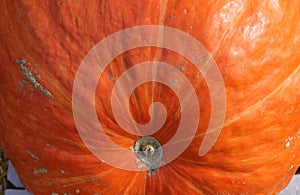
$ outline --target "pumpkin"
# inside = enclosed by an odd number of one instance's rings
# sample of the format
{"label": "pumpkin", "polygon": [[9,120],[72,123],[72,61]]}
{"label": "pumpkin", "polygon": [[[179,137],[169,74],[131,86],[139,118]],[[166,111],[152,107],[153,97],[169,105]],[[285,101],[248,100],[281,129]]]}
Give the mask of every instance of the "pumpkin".
{"label": "pumpkin", "polygon": [[[205,1],[188,0],[122,1],[30,1],[20,0],[18,1],[1,1],[0,54],[1,58],[0,79],[0,102],[1,106],[0,125],[0,143],[15,167],[24,186],[34,194],[215,194],[276,194],[286,186],[300,163],[300,122],[299,118],[300,112],[300,54],[300,1],[247,1],[243,0]],[[213,146],[205,155],[199,155],[199,149],[205,137],[212,112],[212,101],[207,81],[190,60],[172,50],[151,46],[147,46],[131,49],[115,57],[103,71],[97,84],[94,101],[96,113],[105,133],[114,143],[127,150],[131,147],[135,156],[149,157],[174,137],[182,116],[178,97],[171,87],[162,83],[151,81],[143,83],[135,88],[128,100],[131,116],[138,124],[147,124],[151,119],[149,109],[153,102],[159,102],[165,106],[165,121],[159,130],[147,137],[127,132],[117,123],[112,110],[111,101],[113,89],[121,75],[135,65],[147,61],[157,61],[166,63],[172,66],[190,82],[195,91],[200,108],[200,115],[195,135],[186,149],[172,161],[164,165],[147,163],[150,175],[147,170],[135,171],[115,167],[104,161],[99,160],[84,143],[77,130],[72,107],[72,94],[77,71],[88,52],[99,42],[112,34],[125,29],[143,25],[158,25],[177,29],[193,37],[204,46],[220,70],[226,91],[226,113],[221,132]],[[85,83],[78,87],[88,88],[91,84],[87,77]],[[80,112],[86,121],[86,128],[89,128],[89,117]],[[169,155],[165,151],[161,151],[159,158]],[[92,101],[82,101],[83,105],[90,106]],[[182,45],[182,50],[189,51],[189,46]],[[108,158],[115,156],[110,150]],[[92,142],[100,141],[91,137]],[[135,37],[140,40],[145,37]]]}

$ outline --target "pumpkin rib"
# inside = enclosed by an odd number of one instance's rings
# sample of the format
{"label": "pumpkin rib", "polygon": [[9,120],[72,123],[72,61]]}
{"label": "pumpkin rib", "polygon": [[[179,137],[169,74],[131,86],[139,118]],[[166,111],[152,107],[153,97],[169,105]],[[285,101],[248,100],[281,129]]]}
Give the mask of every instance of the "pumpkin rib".
{"label": "pumpkin rib", "polygon": [[78,141],[65,138],[61,136],[57,136],[49,133],[48,131],[48,134],[45,130],[47,129],[40,129],[37,127],[33,128],[32,127],[31,131],[34,131],[40,134],[40,135],[46,137],[44,138],[49,138],[49,140],[53,140],[58,141],[61,143],[64,143],[70,145],[79,147],[84,148],[86,147],[82,144],[79,145]]}
{"label": "pumpkin rib", "polygon": [[[223,127],[227,127],[240,119],[246,116],[258,108],[269,99],[279,91],[291,78],[297,74],[300,68],[300,65],[298,65],[287,78],[282,81],[278,86],[265,96],[259,100],[259,101],[245,109],[245,110],[234,116],[224,122]],[[203,132],[198,134],[194,137],[201,137],[205,135],[206,133],[207,132]],[[214,131],[213,129],[212,131]]]}
{"label": "pumpkin rib", "polygon": [[[168,0],[160,0],[160,7],[158,20],[157,24],[162,26],[166,23],[165,22],[167,11]],[[154,62],[156,60],[157,60],[161,59],[163,51],[163,49],[161,48],[155,48]],[[155,95],[153,95],[159,92],[157,91],[161,88],[157,89],[159,88],[155,85],[152,85],[152,89],[150,89],[154,92],[151,98],[152,98],[152,102],[155,102]],[[158,34],[157,42],[160,43],[162,42],[164,38],[163,35],[163,31],[161,30]],[[152,73],[153,78],[157,78],[157,71],[159,70],[153,70]]]}
{"label": "pumpkin rib", "polygon": [[130,192],[129,192],[132,187],[136,181],[140,173],[138,171],[135,175],[135,176],[132,180],[130,184],[126,187],[126,191],[122,194],[130,194]]}
{"label": "pumpkin rib", "polygon": [[[211,174],[218,173],[218,171],[220,175],[224,175],[224,180],[229,180],[231,184],[238,176],[239,175],[244,175],[245,179],[249,176],[247,171],[235,172],[229,172],[220,168],[216,167],[206,167],[210,165],[206,165],[205,171],[206,170],[207,172],[211,172]],[[266,192],[266,189],[271,189],[274,184],[275,183],[267,185],[261,187],[250,190],[247,187],[248,191],[240,191],[238,192],[242,192],[246,194],[261,194],[258,192]],[[279,179],[281,180],[277,182],[277,185],[282,185],[287,184],[290,178],[287,177],[295,172],[293,172],[293,169],[292,169]],[[275,187],[271,190],[273,191],[269,191],[268,194],[275,194],[279,192],[278,187],[277,189],[273,189],[277,187]],[[181,169],[179,168],[182,166],[178,166],[177,170],[179,170],[184,171],[180,174],[183,174],[185,176],[184,172],[189,172]],[[197,164],[193,162],[188,166],[186,167],[192,166],[190,167],[197,165]],[[251,186],[251,184],[247,182],[243,184],[247,185],[246,184]],[[188,180],[192,181],[197,178],[191,179],[191,178]],[[204,170],[199,169],[200,173]],[[204,189],[205,189],[205,186],[200,186]],[[190,175],[193,177],[195,177],[195,175]],[[206,189],[207,191],[205,192],[209,192],[209,188],[208,190]],[[230,192],[234,192],[236,191],[232,191]],[[243,188],[239,189],[242,190]],[[197,170],[194,171],[197,172]],[[224,187],[223,191],[225,189]],[[226,178],[227,176],[227,179],[225,179]],[[238,186],[241,187],[243,186]],[[237,189],[232,189],[235,190]]]}
{"label": "pumpkin rib", "polygon": [[[257,163],[249,163],[249,161],[253,160],[253,158],[243,159],[240,160],[240,162],[246,165],[255,165],[260,166],[258,165],[263,164],[271,161],[280,155],[281,154],[286,152],[283,150],[279,152],[270,157],[271,156],[265,156],[255,157],[255,162]],[[180,157],[177,159],[186,163],[190,163],[192,165],[203,165],[220,170],[222,170],[225,172],[227,172],[228,171],[222,168],[218,168],[219,166],[220,165],[216,165],[209,163],[204,163],[201,161],[197,161]],[[222,165],[225,167],[230,167],[230,165],[236,165],[233,163],[224,163],[224,161]],[[261,160],[258,160],[259,159]]]}
{"label": "pumpkin rib", "polygon": [[[52,183],[60,184],[64,184],[67,188],[68,187],[80,184],[81,183],[87,182],[91,180],[98,179],[100,176],[100,178],[112,172],[114,168],[110,168],[110,169],[105,171],[91,176],[92,175],[84,175],[65,178],[61,179],[62,178],[57,178],[53,180],[52,179]],[[46,184],[46,181],[45,182]]]}
{"label": "pumpkin rib", "polygon": [[265,96],[259,100],[259,101],[254,104],[250,106],[242,112],[227,120],[225,122],[223,127],[226,127],[230,125],[243,117],[247,115],[258,108],[269,99],[279,91],[284,85],[288,83],[289,80],[297,74],[300,68],[300,65],[298,65],[288,77],[281,82],[278,86]]}
{"label": "pumpkin rib", "polygon": [[[243,7],[241,7],[237,16],[230,24],[223,33],[223,34],[219,40],[216,45],[212,50],[210,53],[210,54],[215,61],[217,61],[217,60],[221,54],[222,53],[222,49],[221,49],[226,42],[234,36],[235,31],[233,30],[236,25],[241,19],[243,15]],[[203,66],[208,66],[210,62],[209,58],[206,62],[203,62]],[[204,81],[204,77],[202,77],[199,83],[200,86],[201,81]],[[247,4],[248,0],[247,0],[245,4]],[[209,70],[208,68],[207,70]]]}
{"label": "pumpkin rib", "polygon": [[160,12],[159,16],[158,25],[164,25],[165,23],[166,16],[168,9],[168,5],[167,7],[168,3],[168,0],[160,0]]}
{"label": "pumpkin rib", "polygon": [[[240,9],[238,14],[234,21],[232,21],[228,27],[227,27],[222,36],[218,42],[215,47],[210,54],[215,61],[216,61],[221,54],[222,50],[221,49],[222,47],[226,42],[228,40],[234,36],[235,31],[233,30],[236,25],[240,20],[242,18],[243,14],[242,10],[243,6]],[[179,117],[181,113],[179,109],[174,115],[175,117]],[[203,63],[203,66],[208,66],[208,65],[210,62],[209,58],[206,62]],[[198,85],[200,86],[202,81],[204,81],[204,77],[202,77]],[[248,0],[247,0],[245,4],[249,3],[248,2]],[[198,135],[203,136],[204,133],[202,135],[200,134]],[[191,91],[191,95],[193,95],[192,93]],[[196,85],[195,88],[197,87]]]}
{"label": "pumpkin rib", "polygon": [[184,177],[179,174],[175,173],[175,175],[176,175],[183,180],[183,183],[184,181],[187,185],[188,186],[192,189],[199,194],[204,194],[204,192],[198,188],[188,180]]}
{"label": "pumpkin rib", "polygon": [[[181,179],[182,179],[182,181],[186,183],[189,187],[199,194],[204,194],[204,191],[200,189],[196,186],[190,181],[185,177],[175,170],[179,169],[181,168],[176,168],[172,167],[171,169],[174,175],[175,175]],[[176,164],[172,165],[175,166],[176,166]]]}
{"label": "pumpkin rib", "polygon": [[[13,38],[18,44],[19,54],[24,54],[22,55],[27,56],[28,53],[25,47],[26,43],[25,43],[19,38],[22,37],[22,31],[19,31],[18,24],[14,19],[14,14],[11,14],[11,12],[9,12],[9,9],[7,1],[5,0],[3,3],[5,7],[5,9],[4,9],[6,13],[9,17],[10,22],[7,22],[11,24],[12,25],[9,25],[11,29],[12,29],[10,33],[13,33],[14,38]],[[8,47],[7,45],[6,47]]]}

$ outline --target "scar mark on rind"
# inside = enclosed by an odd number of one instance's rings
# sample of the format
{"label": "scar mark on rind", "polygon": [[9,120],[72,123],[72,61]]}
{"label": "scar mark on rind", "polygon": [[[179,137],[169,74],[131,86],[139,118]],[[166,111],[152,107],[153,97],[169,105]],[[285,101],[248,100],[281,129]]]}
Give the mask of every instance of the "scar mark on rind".
{"label": "scar mark on rind", "polygon": [[44,174],[48,173],[48,170],[44,168],[34,168],[34,174],[36,175],[40,174]]}
{"label": "scar mark on rind", "polygon": [[33,159],[38,160],[39,160],[39,157],[35,155],[35,154],[28,150],[27,152]]}
{"label": "scar mark on rind", "polygon": [[37,89],[42,93],[49,98],[53,98],[53,95],[40,84],[37,80],[41,80],[39,78],[39,76],[35,77],[33,72],[30,70],[25,66],[23,65],[27,64],[26,61],[27,60],[21,59],[23,60],[16,59],[16,62],[22,70],[23,75],[24,75],[32,86]]}

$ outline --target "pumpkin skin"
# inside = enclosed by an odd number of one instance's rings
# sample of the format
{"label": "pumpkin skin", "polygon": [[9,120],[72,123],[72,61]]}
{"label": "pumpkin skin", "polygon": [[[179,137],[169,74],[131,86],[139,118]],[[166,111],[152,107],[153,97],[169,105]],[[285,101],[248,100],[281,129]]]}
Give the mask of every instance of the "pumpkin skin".
{"label": "pumpkin skin", "polygon": [[[34,194],[68,193],[73,194],[210,194],[275,194],[286,186],[300,163],[300,119],[299,51],[300,47],[300,1],[198,1],[194,0],[144,1],[27,1],[1,1],[0,53],[2,61],[0,70],[1,90],[0,101],[1,105],[0,142],[16,169],[24,186]],[[128,134],[119,127],[114,120],[110,104],[111,92],[115,81],[127,69],[135,64],[148,60],[163,61],[175,66],[185,65],[182,71],[191,82],[196,90],[201,110],[198,129],[195,137],[185,152],[172,162],[161,168],[149,178],[146,171],[134,172],[117,169],[98,160],[86,147],[78,135],[72,113],[72,87],[76,72],[85,55],[94,45],[112,33],[131,27],[150,24],[155,25],[163,25],[179,29],[197,38],[210,52],[222,73],[226,89],[227,105],[225,124],[215,146],[204,156],[198,156],[198,151],[208,125],[211,110],[210,105],[209,91],[205,82],[201,76],[196,77],[197,71],[185,58],[173,52],[153,47],[138,48],[124,53],[113,60],[99,80],[99,86],[96,92],[96,108],[99,119],[110,138],[118,144],[127,148],[133,145],[138,136]],[[169,88],[157,83],[146,83],[136,89],[135,96],[130,98],[131,112],[137,122],[144,123],[149,120],[148,109],[153,100],[162,102],[168,111],[166,122],[160,131],[153,135],[164,145],[174,134],[180,120],[179,104],[175,95]],[[26,79],[15,60],[25,58],[40,76],[43,87],[51,92],[54,98],[49,98],[27,83],[21,90],[19,84]],[[113,75],[113,81],[106,75]]]}

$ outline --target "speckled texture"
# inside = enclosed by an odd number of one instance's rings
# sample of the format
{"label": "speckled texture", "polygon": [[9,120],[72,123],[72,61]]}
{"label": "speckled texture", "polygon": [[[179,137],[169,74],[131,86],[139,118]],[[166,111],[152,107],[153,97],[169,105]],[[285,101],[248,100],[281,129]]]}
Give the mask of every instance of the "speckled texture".
{"label": "speckled texture", "polygon": [[[125,1],[112,0],[98,1],[32,1],[18,0],[14,1],[2,0],[0,4],[0,54],[1,58],[0,73],[0,143],[18,171],[21,181],[27,189],[35,194],[61,194],[65,193],[92,194],[229,194],[276,194],[288,183],[300,162],[300,84],[300,54],[300,1],[259,1],[231,0],[217,1],[213,0]],[[183,57],[173,52],[157,48],[141,48],[132,50],[121,55],[113,61],[100,79],[96,102],[99,119],[112,140],[128,149],[138,137],[124,132],[114,121],[110,105],[111,89],[121,73],[133,65],[148,60],[164,61],[180,69],[192,83],[197,93],[201,110],[197,135],[187,150],[173,162],[159,169],[154,176],[148,177],[146,172],[132,172],[115,169],[100,161],[92,155],[82,142],[77,133],[72,114],[71,96],[74,77],[77,70],[86,53],[98,42],[110,34],[129,27],[146,24],[163,25],[177,28],[195,37],[204,44],[217,63],[222,73],[226,87],[227,104],[226,121],[219,138],[213,149],[203,157],[198,156],[198,150],[209,121],[210,113],[210,98],[206,83],[193,66]],[[180,119],[178,100],[170,89],[159,84],[146,83],[135,90],[135,96],[130,99],[132,113],[138,122],[149,121],[148,107],[155,100],[164,103],[168,112],[166,123],[154,136],[163,144],[173,136]],[[52,94],[54,98],[49,98],[30,85],[24,85],[20,90],[20,84],[25,79],[20,68],[16,63],[16,59],[24,59],[34,65],[41,78],[39,83]],[[36,168],[44,168],[49,172],[42,174],[34,174]],[[67,174],[62,174],[60,170],[64,170]]]}

